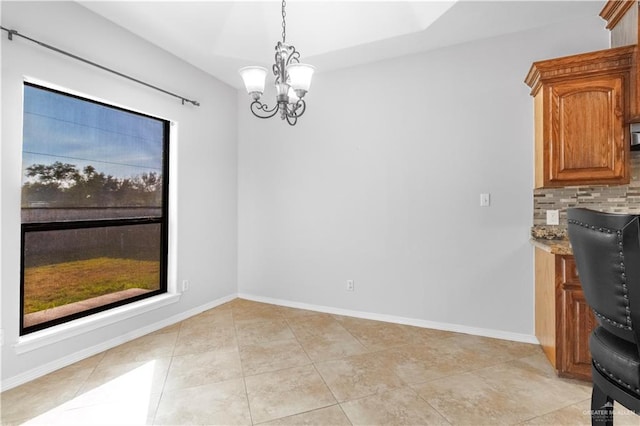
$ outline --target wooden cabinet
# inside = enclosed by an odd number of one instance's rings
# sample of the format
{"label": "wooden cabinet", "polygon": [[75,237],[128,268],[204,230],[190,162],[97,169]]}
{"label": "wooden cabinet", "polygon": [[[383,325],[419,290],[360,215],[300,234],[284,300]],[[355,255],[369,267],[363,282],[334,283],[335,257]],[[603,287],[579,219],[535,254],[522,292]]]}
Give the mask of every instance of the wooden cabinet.
{"label": "wooden cabinet", "polygon": [[629,89],[630,107],[630,114],[629,121],[634,122],[640,122],[640,55],[638,49],[640,45],[640,2],[636,0],[608,0],[599,15],[608,22],[606,28],[610,30],[611,34],[611,47],[616,47],[632,45],[636,46],[635,58],[631,74],[631,80]]}
{"label": "wooden cabinet", "polygon": [[580,283],[573,255],[555,255],[536,247],[535,260],[536,291],[535,320],[535,333],[547,357],[556,370],[559,376],[587,380],[591,380],[591,358],[588,346],[589,335],[596,325],[594,315],[586,303]]}
{"label": "wooden cabinet", "polygon": [[628,89],[635,48],[631,46],[536,62],[532,66],[525,81],[532,89],[531,93],[534,97],[535,129],[535,188],[591,184],[625,184],[629,182],[629,133],[626,125],[629,108]]}
{"label": "wooden cabinet", "polygon": [[594,314],[586,302],[578,276],[577,270],[573,256],[556,256],[561,273],[558,285],[561,293],[561,299],[560,303],[562,311],[560,320],[561,342],[561,361],[558,368],[560,374],[573,377],[586,378],[591,378],[591,358],[588,346],[589,335],[596,325]]}

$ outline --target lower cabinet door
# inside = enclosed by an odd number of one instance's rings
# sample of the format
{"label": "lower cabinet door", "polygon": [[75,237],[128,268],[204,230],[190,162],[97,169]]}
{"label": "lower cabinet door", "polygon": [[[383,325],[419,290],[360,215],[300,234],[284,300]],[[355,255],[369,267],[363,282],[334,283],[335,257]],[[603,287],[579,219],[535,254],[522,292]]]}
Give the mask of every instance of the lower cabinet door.
{"label": "lower cabinet door", "polygon": [[589,335],[596,325],[596,321],[591,309],[587,304],[581,288],[572,286],[563,290],[563,325],[562,329],[564,330],[563,347],[559,372],[561,376],[590,380],[591,378],[591,357],[588,345]]}

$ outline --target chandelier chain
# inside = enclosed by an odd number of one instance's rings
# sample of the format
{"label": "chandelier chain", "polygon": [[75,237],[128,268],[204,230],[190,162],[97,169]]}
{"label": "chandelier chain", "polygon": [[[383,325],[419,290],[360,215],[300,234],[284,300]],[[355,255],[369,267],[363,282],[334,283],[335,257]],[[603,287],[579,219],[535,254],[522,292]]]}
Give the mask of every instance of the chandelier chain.
{"label": "chandelier chain", "polygon": [[282,43],[285,44],[286,42],[286,24],[285,20],[286,14],[285,10],[286,2],[287,1],[283,0],[282,3]]}

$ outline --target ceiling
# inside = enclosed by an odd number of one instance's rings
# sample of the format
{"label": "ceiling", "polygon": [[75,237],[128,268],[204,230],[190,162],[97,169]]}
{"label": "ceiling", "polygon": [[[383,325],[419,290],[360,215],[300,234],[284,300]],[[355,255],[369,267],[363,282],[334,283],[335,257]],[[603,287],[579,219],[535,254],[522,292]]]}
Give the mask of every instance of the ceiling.
{"label": "ceiling", "polygon": [[[530,29],[585,16],[596,17],[604,5],[603,1],[417,1],[333,1],[289,0],[286,6],[286,40],[301,52],[301,62],[313,64],[321,72],[362,64],[479,39]],[[236,70],[246,65],[261,65],[270,69],[273,62],[274,46],[282,37],[280,1],[78,1],[81,5],[233,86],[240,88],[243,84]]]}

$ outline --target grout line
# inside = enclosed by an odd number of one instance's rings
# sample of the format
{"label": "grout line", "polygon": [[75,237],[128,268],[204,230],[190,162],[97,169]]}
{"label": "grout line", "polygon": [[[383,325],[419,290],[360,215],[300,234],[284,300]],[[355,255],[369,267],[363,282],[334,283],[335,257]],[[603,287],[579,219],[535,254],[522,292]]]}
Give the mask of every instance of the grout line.
{"label": "grout line", "polygon": [[251,425],[255,425],[256,424],[253,419],[253,415],[251,409],[251,404],[249,398],[245,377],[243,376],[242,378],[244,386],[247,406],[247,410],[249,415],[249,419],[251,423]]}
{"label": "grout line", "polygon": [[[81,395],[81,391],[87,382],[88,382],[90,377],[94,374],[97,368],[101,363],[104,358],[106,351],[105,351],[101,353],[101,355],[100,360],[94,365],[92,369],[90,374],[85,378],[82,381],[73,396],[74,399],[80,396]],[[83,361],[79,361],[79,362],[70,366],[64,368],[68,368],[72,366],[82,362]]]}
{"label": "grout line", "polygon": [[236,349],[238,353],[238,358],[240,362],[242,380],[244,385],[245,395],[249,417],[251,425],[255,425],[251,408],[251,405],[248,393],[248,390],[246,382],[246,378],[245,369],[241,354],[235,315],[234,312],[233,306],[230,306],[231,314],[235,339]]}
{"label": "grout line", "polygon": [[[416,390],[410,385],[407,386],[412,389],[415,393],[417,397],[423,401],[451,425],[454,425],[454,421],[449,418],[446,415],[431,404]],[[441,380],[444,377],[440,377]],[[425,383],[429,382],[428,380],[427,382],[423,382]]]}
{"label": "grout line", "polygon": [[328,384],[325,379],[317,368],[317,367],[314,362],[313,364],[312,362],[312,366],[333,397],[336,402],[336,404],[340,404],[340,402],[334,392]]}
{"label": "grout line", "polygon": [[337,404],[340,409],[345,417],[349,422],[352,426],[353,426],[354,423],[344,410],[341,403],[339,403]]}
{"label": "grout line", "polygon": [[[339,403],[336,402],[336,403],[304,411],[298,413],[292,414],[277,418],[254,424],[254,426],[262,425],[281,420],[286,419],[288,419],[299,415],[311,413],[317,411],[335,406],[339,407]],[[352,424],[353,424],[350,420],[348,421]]]}

